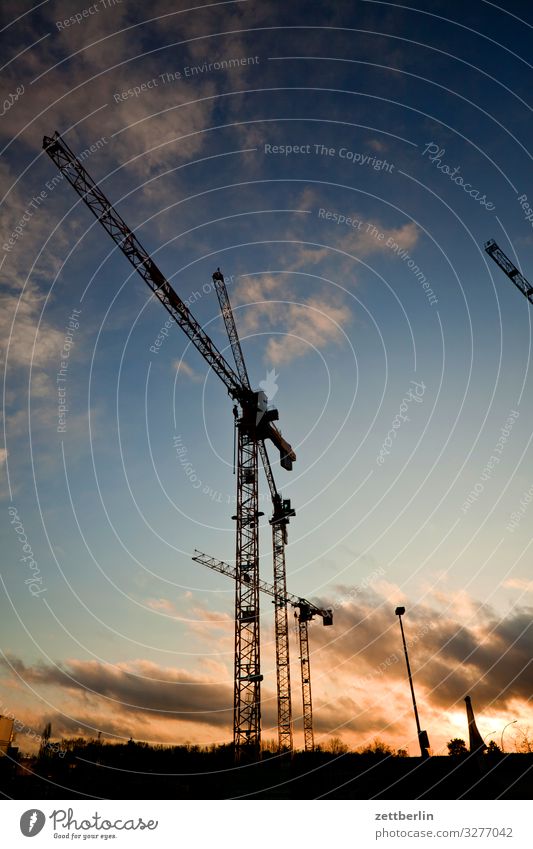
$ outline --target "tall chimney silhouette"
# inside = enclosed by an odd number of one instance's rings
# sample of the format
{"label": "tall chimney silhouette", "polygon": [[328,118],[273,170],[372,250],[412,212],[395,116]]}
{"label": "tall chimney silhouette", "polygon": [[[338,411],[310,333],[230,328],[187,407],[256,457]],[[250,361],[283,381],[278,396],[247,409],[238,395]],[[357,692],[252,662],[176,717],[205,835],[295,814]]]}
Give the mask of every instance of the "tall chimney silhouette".
{"label": "tall chimney silhouette", "polygon": [[469,750],[471,754],[481,754],[488,748],[485,743],[478,730],[475,719],[470,696],[466,696],[465,698],[469,735]]}

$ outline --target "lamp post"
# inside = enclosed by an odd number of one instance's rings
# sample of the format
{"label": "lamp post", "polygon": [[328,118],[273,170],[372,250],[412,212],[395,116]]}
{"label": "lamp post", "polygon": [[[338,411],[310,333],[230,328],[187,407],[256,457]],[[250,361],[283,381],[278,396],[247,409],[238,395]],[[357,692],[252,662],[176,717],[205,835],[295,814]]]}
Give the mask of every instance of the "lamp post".
{"label": "lamp post", "polygon": [[503,754],[504,753],[503,742],[503,738],[505,730],[511,725],[516,723],[517,721],[516,719],[506,724],[503,729],[501,735],[501,743],[500,747]]}
{"label": "lamp post", "polygon": [[409,660],[407,646],[404,633],[402,617],[405,613],[405,607],[397,607],[395,613],[399,619],[403,645],[409,682],[411,693],[416,724],[417,730],[417,734],[422,758],[425,759],[429,757],[428,750],[430,746],[428,736],[426,731],[421,729],[416,701]]}

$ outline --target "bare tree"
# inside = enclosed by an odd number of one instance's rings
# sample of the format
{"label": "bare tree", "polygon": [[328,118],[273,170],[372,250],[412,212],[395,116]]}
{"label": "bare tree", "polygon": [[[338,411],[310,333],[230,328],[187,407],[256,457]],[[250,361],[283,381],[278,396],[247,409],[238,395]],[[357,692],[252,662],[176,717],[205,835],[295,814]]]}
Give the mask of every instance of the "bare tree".
{"label": "bare tree", "polygon": [[526,754],[533,752],[533,736],[529,725],[524,728],[517,725],[515,727],[515,732],[514,743],[516,752]]}
{"label": "bare tree", "polygon": [[391,756],[395,754],[392,748],[382,740],[376,737],[372,743],[358,749],[359,754],[371,754],[377,756]]}
{"label": "bare tree", "polygon": [[50,755],[49,747],[49,743],[51,736],[51,732],[52,730],[50,721],[44,727],[41,736],[41,740],[38,758],[42,759]]}
{"label": "bare tree", "polygon": [[345,754],[349,751],[349,747],[344,743],[340,737],[336,736],[331,738],[328,742],[325,750],[334,755],[340,755]]}

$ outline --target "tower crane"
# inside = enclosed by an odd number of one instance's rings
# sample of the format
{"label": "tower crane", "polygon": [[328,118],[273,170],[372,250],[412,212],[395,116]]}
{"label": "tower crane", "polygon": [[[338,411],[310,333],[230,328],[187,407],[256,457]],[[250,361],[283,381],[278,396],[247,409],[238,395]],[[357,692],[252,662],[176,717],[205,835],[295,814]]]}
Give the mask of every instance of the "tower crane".
{"label": "tower crane", "polygon": [[485,250],[494,261],[505,273],[514,284],[522,293],[530,303],[533,303],[533,288],[531,285],[497,244],[495,240],[491,239],[485,243]]}
{"label": "tower crane", "polygon": [[[332,609],[321,608],[306,600],[290,593],[285,590],[282,594],[272,585],[260,579],[257,585],[260,591],[274,598],[274,603],[276,607],[291,605],[294,609],[298,622],[302,691],[304,746],[304,751],[314,751],[314,738],[313,721],[308,624],[316,616],[322,617],[323,626],[331,626],[333,622],[333,613]],[[215,571],[226,575],[239,582],[247,583],[248,579],[247,575],[239,572],[236,567],[196,550],[192,560],[199,563]],[[285,740],[282,734],[283,729],[278,725],[279,745],[280,752],[284,747]],[[278,717],[280,712],[278,705]]]}
{"label": "tower crane", "polygon": [[221,380],[238,407],[237,428],[237,499],[236,522],[236,561],[238,575],[248,575],[248,581],[236,580],[235,619],[234,744],[236,760],[246,755],[252,758],[259,756],[261,727],[260,716],[260,685],[262,678],[260,670],[259,594],[258,453],[268,458],[264,441],[270,439],[279,452],[281,466],[290,471],[297,456],[273,423],[278,417],[277,410],[267,409],[266,393],[253,391],[248,380],[243,382],[239,363],[236,372],[228,363],[125,222],[58,132],[43,138],[43,148],[148,286]]}

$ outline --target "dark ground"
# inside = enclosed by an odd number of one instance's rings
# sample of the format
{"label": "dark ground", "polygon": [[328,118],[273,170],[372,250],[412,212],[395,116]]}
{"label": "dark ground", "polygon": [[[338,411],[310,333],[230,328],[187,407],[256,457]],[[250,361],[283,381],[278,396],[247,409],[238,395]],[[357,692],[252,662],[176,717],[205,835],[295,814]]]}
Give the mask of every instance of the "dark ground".
{"label": "dark ground", "polygon": [[0,776],[0,791],[5,798],[28,799],[96,798],[103,799],[220,799],[241,798],[264,799],[460,799],[531,799],[533,795],[533,755],[508,754],[495,758],[467,758],[435,757],[423,762],[419,758],[383,757],[348,754],[339,756],[323,753],[296,755],[291,762],[287,757],[267,756],[261,763],[235,768],[227,753],[223,756],[201,754],[184,758],[172,752],[160,763],[143,763],[142,753],[133,751],[121,762],[95,764],[87,752],[83,758],[71,753],[62,760],[26,763],[15,769],[4,762]]}

